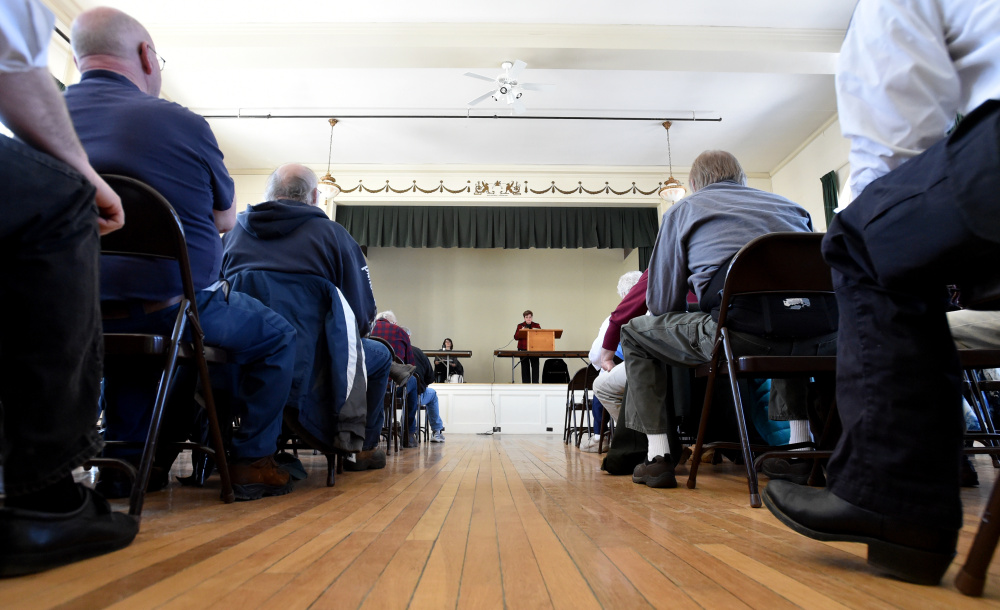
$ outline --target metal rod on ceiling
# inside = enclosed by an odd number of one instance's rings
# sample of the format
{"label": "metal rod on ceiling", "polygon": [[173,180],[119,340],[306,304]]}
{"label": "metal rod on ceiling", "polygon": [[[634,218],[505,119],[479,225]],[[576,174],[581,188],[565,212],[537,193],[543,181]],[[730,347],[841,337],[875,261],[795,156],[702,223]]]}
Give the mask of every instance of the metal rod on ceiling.
{"label": "metal rod on ceiling", "polygon": [[278,115],[272,114],[252,115],[246,114],[202,115],[206,119],[327,119],[331,116],[336,116],[338,120],[351,119],[509,119],[532,120],[570,120],[593,121],[658,121],[715,122],[721,122],[723,118],[671,117],[612,117],[590,116],[540,116],[518,115],[345,115],[336,113],[317,115]]}

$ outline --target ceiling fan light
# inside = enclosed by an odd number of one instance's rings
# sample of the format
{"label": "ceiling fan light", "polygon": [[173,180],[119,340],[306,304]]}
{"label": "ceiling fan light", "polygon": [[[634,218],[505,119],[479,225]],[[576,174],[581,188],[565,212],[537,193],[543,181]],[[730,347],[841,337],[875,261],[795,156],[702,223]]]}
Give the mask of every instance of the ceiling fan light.
{"label": "ceiling fan light", "polygon": [[662,200],[668,203],[674,203],[683,197],[686,193],[686,189],[682,186],[680,182],[671,175],[663,184],[663,185],[659,191],[659,195]]}
{"label": "ceiling fan light", "polygon": [[507,94],[508,92],[508,88],[505,86],[501,86],[499,91],[500,91],[501,94]]}

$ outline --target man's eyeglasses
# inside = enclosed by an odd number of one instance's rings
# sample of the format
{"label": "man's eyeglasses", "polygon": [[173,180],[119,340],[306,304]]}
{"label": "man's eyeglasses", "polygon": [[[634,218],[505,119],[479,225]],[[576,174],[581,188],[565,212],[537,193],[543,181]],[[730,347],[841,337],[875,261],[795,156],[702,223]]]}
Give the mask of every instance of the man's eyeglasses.
{"label": "man's eyeglasses", "polygon": [[147,47],[156,57],[159,64],[159,68],[161,72],[165,69],[166,60],[150,45],[147,45]]}

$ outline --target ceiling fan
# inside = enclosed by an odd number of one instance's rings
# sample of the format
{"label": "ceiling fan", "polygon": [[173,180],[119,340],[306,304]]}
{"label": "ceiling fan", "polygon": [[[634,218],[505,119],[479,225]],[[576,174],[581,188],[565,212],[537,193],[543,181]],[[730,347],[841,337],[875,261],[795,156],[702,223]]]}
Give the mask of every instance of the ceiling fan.
{"label": "ceiling fan", "polygon": [[504,61],[501,65],[503,73],[495,77],[490,77],[470,72],[465,73],[465,76],[494,83],[494,88],[466,104],[473,106],[491,97],[496,101],[505,103],[512,106],[515,114],[522,114],[526,111],[522,98],[523,91],[539,91],[549,89],[551,85],[535,83],[521,83],[517,79],[527,64],[517,59],[514,62]]}

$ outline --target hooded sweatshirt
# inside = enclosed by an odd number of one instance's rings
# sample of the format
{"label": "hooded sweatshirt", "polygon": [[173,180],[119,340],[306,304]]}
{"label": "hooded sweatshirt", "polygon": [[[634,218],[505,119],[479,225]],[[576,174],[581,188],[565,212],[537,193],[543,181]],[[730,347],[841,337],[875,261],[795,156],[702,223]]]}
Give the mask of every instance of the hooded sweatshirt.
{"label": "hooded sweatshirt", "polygon": [[312,275],[323,277],[339,288],[354,312],[361,336],[367,336],[376,313],[376,308],[367,263],[359,246],[344,227],[329,219],[320,208],[292,200],[278,200],[257,204],[238,214],[236,226],[223,237],[224,249],[222,265],[223,276],[229,279],[241,271],[259,270]]}

